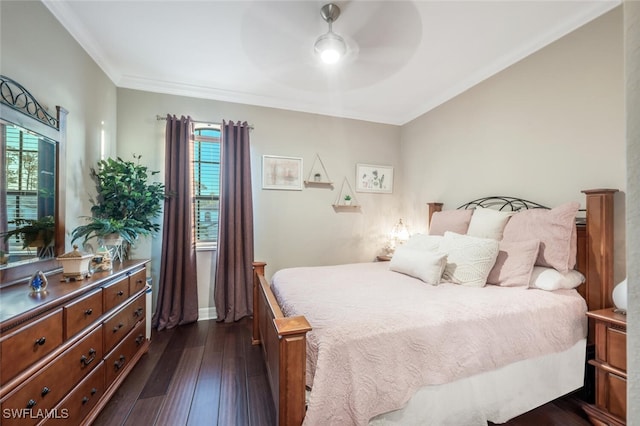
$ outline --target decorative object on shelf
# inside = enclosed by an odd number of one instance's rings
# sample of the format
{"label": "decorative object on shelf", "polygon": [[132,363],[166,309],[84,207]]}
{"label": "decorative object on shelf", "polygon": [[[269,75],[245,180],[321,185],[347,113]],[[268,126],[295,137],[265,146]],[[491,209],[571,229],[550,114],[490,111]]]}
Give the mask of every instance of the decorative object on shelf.
{"label": "decorative object on shelf", "polygon": [[97,272],[108,271],[112,270],[112,257],[110,252],[105,245],[101,245],[96,252],[91,260],[90,265],[90,270],[92,273]]}
{"label": "decorative object on shelf", "polygon": [[304,182],[306,186],[322,187],[324,186],[333,188],[333,183],[330,179],[325,167],[319,155],[317,153],[310,170],[307,178]]}
{"label": "decorative object on shelf", "polygon": [[361,192],[388,193],[392,193],[393,187],[393,167],[388,166],[361,164],[356,164],[356,191]]}
{"label": "decorative object on shelf", "polygon": [[9,257],[3,250],[0,250],[0,265],[5,265],[8,263]]}
{"label": "decorative object on shelf", "polygon": [[34,273],[29,281],[29,284],[32,291],[33,292],[37,293],[45,291],[48,284],[48,280],[45,275],[43,271],[39,270]]}
{"label": "decorative object on shelf", "polygon": [[294,157],[288,157],[268,155],[263,155],[262,168],[262,189],[291,190],[302,190],[302,182],[303,159]]}
{"label": "decorative object on shelf", "polygon": [[358,211],[360,207],[353,191],[346,177],[345,177],[342,184],[341,188],[335,201],[333,205],[335,211]]}
{"label": "decorative object on shelf", "polygon": [[389,239],[385,248],[386,253],[390,256],[394,253],[396,248],[408,240],[410,236],[407,226],[403,222],[400,218],[399,221],[393,228],[389,236]]}
{"label": "decorative object on shelf", "polygon": [[90,261],[94,256],[91,254],[84,254],[79,251],[77,245],[74,245],[72,251],[64,254],[56,258],[63,265],[63,277],[67,282],[69,279],[78,280],[82,280],[85,278],[90,276],[89,265]]}
{"label": "decorative object on shelf", "polygon": [[91,177],[96,182],[97,195],[96,200],[91,200],[93,217],[85,217],[87,224],[76,227],[72,232],[72,243],[83,237],[83,244],[96,237],[101,245],[109,245],[105,238],[115,235],[120,239],[110,245],[114,248],[112,254],[112,260],[123,260],[127,258],[128,248],[135,243],[140,235],[151,235],[159,231],[160,225],[151,221],[160,215],[162,201],[170,196],[165,191],[164,184],[157,182],[149,183],[148,178],[159,173],[158,171],[149,172],[147,167],[140,164],[140,156],[133,155],[136,162],[125,161],[119,157],[115,159],[99,160],[97,169],[91,169]]}
{"label": "decorative object on shelf", "polygon": [[627,279],[625,279],[617,284],[614,288],[612,292],[612,296],[614,304],[616,308],[616,312],[626,315],[627,307],[627,295],[628,297],[627,288]]}

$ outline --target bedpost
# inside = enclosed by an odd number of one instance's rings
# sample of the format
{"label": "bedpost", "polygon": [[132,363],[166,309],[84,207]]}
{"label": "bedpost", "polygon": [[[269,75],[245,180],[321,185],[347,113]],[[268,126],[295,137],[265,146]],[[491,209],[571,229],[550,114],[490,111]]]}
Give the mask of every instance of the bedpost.
{"label": "bedpost", "polygon": [[252,343],[254,345],[260,344],[259,321],[260,316],[259,303],[259,275],[264,276],[264,272],[266,264],[265,262],[254,262],[252,264],[254,273],[253,276],[253,320]]}
{"label": "bedpost", "polygon": [[439,203],[432,202],[428,203],[427,202],[428,208],[428,218],[427,229],[429,228],[431,220],[433,213],[442,211],[443,203]]}
{"label": "bedpost", "polygon": [[587,284],[586,299],[590,310],[602,309],[613,306],[612,296],[613,284],[613,234],[614,230],[613,215],[613,196],[619,190],[613,189],[594,189],[581,191],[586,194],[586,206],[587,214],[586,218],[587,236],[586,270],[589,281]]}

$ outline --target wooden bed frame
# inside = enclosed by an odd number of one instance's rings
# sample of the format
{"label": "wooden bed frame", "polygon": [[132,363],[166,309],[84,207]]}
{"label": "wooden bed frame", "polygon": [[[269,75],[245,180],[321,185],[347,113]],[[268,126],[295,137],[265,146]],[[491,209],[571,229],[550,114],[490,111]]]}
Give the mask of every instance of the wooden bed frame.
{"label": "wooden bed frame", "polygon": [[[277,424],[283,426],[297,426],[301,424],[305,414],[306,333],[312,329],[304,316],[292,317],[284,316],[265,276],[265,262],[253,262],[254,278],[253,344],[262,346],[271,390],[276,410]],[[578,247],[576,268],[585,275],[587,281],[578,288],[579,293],[585,298],[589,310],[596,310],[613,306],[612,298],[613,278],[613,198],[616,189],[594,189],[581,191],[586,195],[586,221],[577,221],[577,233]],[[442,209],[442,203],[429,203],[429,222],[433,213]],[[594,334],[593,324],[589,322],[588,343],[592,343]]]}

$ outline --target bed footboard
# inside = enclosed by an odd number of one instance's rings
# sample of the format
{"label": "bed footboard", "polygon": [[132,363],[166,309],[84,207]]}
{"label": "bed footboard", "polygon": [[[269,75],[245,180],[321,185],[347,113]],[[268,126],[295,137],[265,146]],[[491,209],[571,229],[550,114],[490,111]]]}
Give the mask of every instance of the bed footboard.
{"label": "bed footboard", "polygon": [[265,361],[268,378],[276,410],[277,424],[281,426],[298,426],[302,423],[305,413],[306,334],[311,328],[304,316],[292,317],[285,317],[280,308],[267,280],[264,276],[265,262],[253,262],[254,276],[254,302],[252,344],[261,345]]}

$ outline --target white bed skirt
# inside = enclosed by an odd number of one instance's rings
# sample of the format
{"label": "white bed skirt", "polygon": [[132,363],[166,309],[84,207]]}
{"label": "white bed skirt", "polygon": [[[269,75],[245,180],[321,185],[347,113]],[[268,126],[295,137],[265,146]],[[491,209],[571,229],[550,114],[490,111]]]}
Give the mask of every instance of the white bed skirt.
{"label": "white bed skirt", "polygon": [[379,415],[372,419],[369,424],[373,426],[425,426],[429,425],[440,426],[462,426],[487,425],[487,421],[501,423],[582,387],[584,382],[586,339],[583,339],[566,351],[514,363],[501,368],[443,385],[433,385],[422,388],[417,392],[403,409]]}

